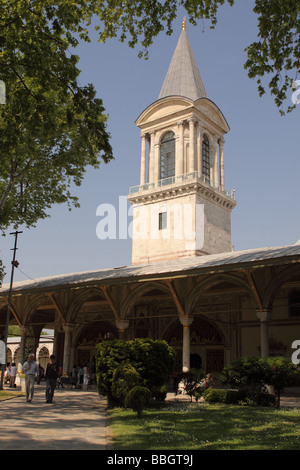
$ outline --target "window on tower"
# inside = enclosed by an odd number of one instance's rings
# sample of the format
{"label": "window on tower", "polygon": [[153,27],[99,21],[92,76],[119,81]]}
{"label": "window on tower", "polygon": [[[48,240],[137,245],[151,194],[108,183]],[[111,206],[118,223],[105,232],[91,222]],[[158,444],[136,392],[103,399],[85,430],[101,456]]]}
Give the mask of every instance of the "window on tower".
{"label": "window on tower", "polygon": [[175,136],[173,132],[167,132],[163,137],[161,141],[160,148],[160,179],[168,178],[175,175]]}
{"label": "window on tower", "polygon": [[208,178],[210,178],[210,149],[209,140],[207,136],[207,135],[204,134],[202,144],[202,174]]}
{"label": "window on tower", "polygon": [[159,230],[162,230],[167,228],[167,214],[166,212],[162,212],[160,213],[159,214]]}

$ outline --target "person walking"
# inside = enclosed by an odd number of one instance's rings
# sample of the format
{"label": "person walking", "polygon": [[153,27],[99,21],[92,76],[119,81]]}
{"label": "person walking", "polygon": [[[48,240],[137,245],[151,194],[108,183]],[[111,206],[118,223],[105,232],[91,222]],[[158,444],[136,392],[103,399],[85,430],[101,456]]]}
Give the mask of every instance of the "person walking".
{"label": "person walking", "polygon": [[34,354],[29,354],[28,359],[23,365],[22,369],[25,375],[26,397],[26,401],[30,403],[32,401],[34,393],[35,375],[39,376],[39,370],[38,365],[34,360]]}
{"label": "person walking", "polygon": [[51,354],[50,359],[50,363],[48,363],[46,370],[45,376],[46,382],[46,403],[52,403],[54,394],[54,391],[56,387],[58,376],[59,378],[59,370],[58,366],[55,361],[55,356]]}
{"label": "person walking", "polygon": [[13,362],[10,369],[10,382],[9,387],[11,388],[15,388],[15,382],[17,370],[16,364]]}

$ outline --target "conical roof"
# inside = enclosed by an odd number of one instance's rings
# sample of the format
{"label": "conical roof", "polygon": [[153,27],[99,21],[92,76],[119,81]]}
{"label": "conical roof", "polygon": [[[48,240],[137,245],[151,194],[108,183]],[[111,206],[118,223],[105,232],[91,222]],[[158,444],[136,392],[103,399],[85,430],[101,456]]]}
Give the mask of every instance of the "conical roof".
{"label": "conical roof", "polygon": [[176,95],[183,96],[191,99],[194,101],[205,96],[207,99],[207,94],[199,71],[198,66],[191,47],[185,27],[185,22],[175,50],[166,76],[159,95],[159,99],[169,96]]}

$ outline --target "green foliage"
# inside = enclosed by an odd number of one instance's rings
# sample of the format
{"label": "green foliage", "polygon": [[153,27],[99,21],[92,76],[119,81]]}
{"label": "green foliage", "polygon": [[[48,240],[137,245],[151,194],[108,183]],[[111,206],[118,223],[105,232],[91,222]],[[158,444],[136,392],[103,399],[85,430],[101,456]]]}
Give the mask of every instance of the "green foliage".
{"label": "green foliage", "polygon": [[277,397],[277,406],[280,407],[280,396],[282,392],[285,387],[289,387],[295,385],[299,380],[299,369],[290,359],[282,357],[269,357],[260,360],[264,373],[265,381],[268,385],[273,386]]}
{"label": "green foliage", "polygon": [[180,373],[179,376],[179,381],[180,381],[184,382],[186,394],[190,396],[192,401],[192,397],[195,397],[196,401],[202,396],[202,392],[204,391],[204,388],[200,386],[200,384],[201,380],[205,377],[205,373],[204,370],[200,369],[191,368],[189,371]]}
{"label": "green foliage", "polygon": [[139,419],[141,416],[142,412],[148,405],[150,401],[151,395],[151,393],[149,389],[145,387],[137,386],[132,389],[129,392],[126,397],[125,404],[126,408],[130,408],[134,410],[133,411],[137,412]]}
{"label": "green foliage", "polygon": [[225,366],[220,376],[220,381],[225,385],[229,386],[233,388],[244,389],[251,389],[262,388],[264,381],[264,375],[260,360],[259,358],[253,357],[244,357],[237,360]]}
{"label": "green foliage", "polygon": [[141,384],[142,380],[140,375],[132,365],[126,361],[124,361],[114,370],[113,375],[111,392],[114,400],[118,402],[123,406],[125,406],[125,400],[126,396],[130,390],[136,386]]}
{"label": "green foliage", "polygon": [[152,387],[151,392],[152,398],[153,398],[158,401],[164,401],[167,395],[167,389],[166,385],[161,385],[163,386],[154,386]]}
{"label": "green foliage", "polygon": [[[116,399],[116,387],[113,393],[114,373],[115,375],[115,381],[121,379],[120,373],[114,372],[117,370],[122,371],[126,370],[125,364],[131,366],[139,374],[142,384],[151,390],[155,387],[160,387],[166,383],[172,371],[174,362],[175,352],[165,341],[147,339],[137,339],[130,341],[117,340],[111,341],[105,341],[97,345],[96,356],[96,368],[98,388],[100,394],[107,396],[110,401]],[[136,376],[131,369],[127,369],[131,371],[131,377]],[[123,390],[126,386],[123,381]]]}
{"label": "green foliage", "polygon": [[81,1],[79,9],[77,3],[69,0],[51,2],[46,0],[36,2],[12,0],[0,3],[0,67],[1,77],[6,87],[6,103],[0,106],[0,229],[4,231],[11,223],[15,228],[23,223],[30,227],[41,218],[47,217],[47,210],[54,204],[69,203],[78,206],[78,199],[69,192],[71,184],[80,185],[88,164],[97,169],[101,161],[106,163],[112,159],[112,151],[109,141],[110,137],[106,129],[106,117],[101,99],[96,98],[96,93],[92,85],[80,86],[79,81],[78,57],[69,52],[70,46],[75,47],[80,40],[89,40],[85,28],[89,23],[93,12],[94,2]]}
{"label": "green foliage", "polygon": [[257,392],[242,390],[213,389],[208,389],[204,390],[202,395],[205,399],[205,401],[211,404],[220,403],[234,405],[261,406],[264,407],[275,406],[275,396],[265,392]]}
{"label": "green foliage", "polygon": [[280,395],[284,388],[295,385],[299,382],[299,369],[289,358],[279,357],[258,358],[250,357],[241,358],[227,365],[223,370],[219,378],[223,384],[241,390],[250,390],[252,394],[252,398],[255,402],[255,394],[264,391],[265,385],[273,386],[277,397],[277,406],[280,407]]}

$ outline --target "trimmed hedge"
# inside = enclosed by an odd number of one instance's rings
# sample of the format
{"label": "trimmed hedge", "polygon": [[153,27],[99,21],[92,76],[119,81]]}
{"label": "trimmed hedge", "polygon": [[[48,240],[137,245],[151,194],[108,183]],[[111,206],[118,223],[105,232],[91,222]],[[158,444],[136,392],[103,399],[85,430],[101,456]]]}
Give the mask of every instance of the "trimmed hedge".
{"label": "trimmed hedge", "polygon": [[252,392],[244,390],[238,390],[216,389],[208,389],[203,392],[203,396],[208,403],[217,403],[232,404],[236,405],[241,404],[241,405],[264,406],[275,406],[276,400],[275,396],[268,393],[260,392]]}

